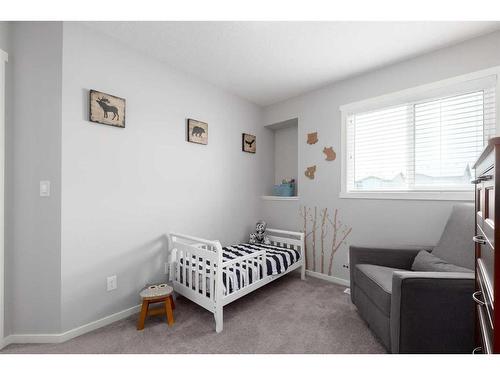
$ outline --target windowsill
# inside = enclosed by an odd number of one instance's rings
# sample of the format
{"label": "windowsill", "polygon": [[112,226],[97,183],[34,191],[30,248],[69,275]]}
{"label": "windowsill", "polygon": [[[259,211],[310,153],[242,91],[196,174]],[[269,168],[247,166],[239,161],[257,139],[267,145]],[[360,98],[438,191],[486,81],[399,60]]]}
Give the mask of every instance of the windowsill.
{"label": "windowsill", "polygon": [[263,200],[280,201],[298,201],[300,197],[296,196],[263,196],[261,197]]}
{"label": "windowsill", "polygon": [[410,192],[404,191],[400,192],[394,191],[386,191],[384,192],[340,192],[339,197],[345,199],[360,199],[401,200],[429,200],[452,201],[474,201],[474,191],[451,191],[447,192],[425,191],[420,191]]}

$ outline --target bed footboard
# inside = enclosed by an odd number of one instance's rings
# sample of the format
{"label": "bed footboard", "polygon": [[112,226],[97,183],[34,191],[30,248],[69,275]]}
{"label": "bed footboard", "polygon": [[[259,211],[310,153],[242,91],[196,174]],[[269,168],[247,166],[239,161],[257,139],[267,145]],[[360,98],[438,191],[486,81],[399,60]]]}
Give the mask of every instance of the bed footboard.
{"label": "bed footboard", "polygon": [[211,241],[184,235],[171,233],[169,236],[170,242],[169,267],[169,278],[173,285],[175,291],[212,312],[215,312],[215,307],[220,286],[217,279],[217,265],[222,263],[222,247],[219,241]]}

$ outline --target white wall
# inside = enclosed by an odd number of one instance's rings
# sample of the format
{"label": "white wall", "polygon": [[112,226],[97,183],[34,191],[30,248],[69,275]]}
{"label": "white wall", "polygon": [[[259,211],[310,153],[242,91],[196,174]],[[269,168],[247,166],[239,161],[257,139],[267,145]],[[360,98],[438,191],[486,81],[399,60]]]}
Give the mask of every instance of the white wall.
{"label": "white wall", "polygon": [[[21,22],[0,25],[0,43],[10,43],[10,65],[13,77],[7,77],[8,101],[7,105],[6,268],[6,334],[39,333],[59,333],[138,304],[137,292],[148,282],[164,280],[163,267],[166,245],[164,234],[173,230],[219,239],[225,244],[244,240],[259,216],[260,195],[265,194],[273,177],[273,168],[267,162],[272,156],[272,132],[262,128],[262,110],[256,106],[212,86],[175,71],[114,41],[74,23]],[[127,128],[119,129],[88,122],[88,91],[91,87],[127,98]],[[209,122],[209,146],[203,146],[185,142],[185,120],[188,116]],[[255,155],[241,152],[241,132],[257,134],[260,149]],[[52,194],[49,199],[38,197],[38,182],[43,179],[52,180]],[[105,276],[118,274],[118,291],[105,292]]]}
{"label": "white wall", "polygon": [[[489,67],[500,65],[500,31],[467,42],[403,62],[366,74],[339,82],[319,90],[267,107],[264,113],[264,124],[279,122],[294,117],[299,117],[299,167],[300,205],[339,208],[340,220],[353,228],[352,233],[347,242],[335,256],[334,275],[344,279],[348,279],[348,269],[342,268],[342,264],[347,263],[348,244],[368,245],[435,244],[438,240],[454,202],[440,201],[370,200],[352,199],[339,199],[340,183],[340,157],[332,162],[324,161],[323,147],[332,145],[338,156],[340,156],[340,105],[420,85]],[[302,223],[298,214],[298,204],[294,202],[263,202],[263,215],[271,227],[285,226],[289,229],[302,229]],[[307,166],[317,164],[316,180],[309,180],[303,174]],[[306,145],[306,133],[318,131],[319,142],[314,145]]]}
{"label": "white wall", "polygon": [[[61,90],[62,68],[62,24],[55,22],[18,22],[9,25],[11,48],[9,52],[9,66],[13,77],[8,88],[10,100],[7,105],[6,134],[7,151],[6,162],[6,333],[55,333],[60,331],[60,288],[61,185]],[[39,198],[39,180],[51,180],[51,198]]]}
{"label": "white wall", "polygon": [[[62,330],[69,329],[135,305],[139,302],[138,293],[147,282],[164,280],[163,265],[167,245],[165,234],[172,230],[220,240],[226,244],[244,240],[259,217],[260,197],[269,188],[268,182],[273,180],[272,167],[267,162],[272,156],[272,137],[270,132],[262,127],[262,114],[260,108],[214,87],[191,78],[76,23],[64,23],[63,70],[62,143]],[[121,129],[88,122],[88,89],[95,89],[126,98],[126,129]],[[189,116],[209,123],[209,144],[205,146],[185,142],[185,121]],[[257,134],[257,154],[241,152],[241,132]],[[106,293],[106,276],[117,274],[118,290]]]}

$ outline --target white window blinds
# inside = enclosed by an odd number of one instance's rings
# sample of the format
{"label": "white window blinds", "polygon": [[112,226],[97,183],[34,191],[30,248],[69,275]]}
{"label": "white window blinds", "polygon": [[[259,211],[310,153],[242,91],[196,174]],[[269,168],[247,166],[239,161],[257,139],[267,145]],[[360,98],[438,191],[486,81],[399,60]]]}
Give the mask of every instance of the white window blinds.
{"label": "white window blinds", "polygon": [[349,113],[347,117],[347,153],[346,172],[347,191],[456,191],[473,189],[470,183],[472,176],[471,167],[482,150],[487,140],[495,134],[495,85],[483,88],[465,91],[451,95],[429,98],[360,113]]}

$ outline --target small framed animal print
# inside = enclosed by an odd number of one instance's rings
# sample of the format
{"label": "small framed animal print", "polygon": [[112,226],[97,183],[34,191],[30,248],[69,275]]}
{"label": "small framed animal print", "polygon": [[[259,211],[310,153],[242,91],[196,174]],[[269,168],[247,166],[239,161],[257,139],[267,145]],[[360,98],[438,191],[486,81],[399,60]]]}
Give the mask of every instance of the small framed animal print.
{"label": "small framed animal print", "polygon": [[201,144],[208,145],[208,125],[207,123],[192,119],[187,119],[187,138],[188,142],[196,143]]}
{"label": "small framed animal print", "polygon": [[89,120],[92,122],[124,128],[125,126],[125,109],[126,103],[125,99],[93,90],[90,90],[89,99],[90,104],[89,115]]}
{"label": "small framed animal print", "polygon": [[256,153],[256,136],[254,135],[243,133],[242,136],[242,151],[252,153]]}

